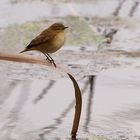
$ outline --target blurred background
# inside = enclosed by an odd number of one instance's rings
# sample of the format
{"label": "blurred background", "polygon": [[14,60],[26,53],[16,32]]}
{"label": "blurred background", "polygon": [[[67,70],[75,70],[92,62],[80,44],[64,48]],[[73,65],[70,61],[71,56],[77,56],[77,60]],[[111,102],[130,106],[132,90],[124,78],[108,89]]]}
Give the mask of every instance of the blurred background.
{"label": "blurred background", "polygon": [[[18,53],[29,44],[31,40],[39,34],[43,30],[55,22],[60,22],[69,27],[66,33],[66,41],[64,46],[56,53],[51,55],[57,64],[68,70],[77,80],[81,89],[83,98],[83,105],[81,119],[77,139],[80,140],[140,140],[140,111],[139,107],[140,103],[140,40],[140,30],[139,26],[140,20],[140,0],[49,0],[0,0],[0,52]],[[74,95],[74,90],[71,81],[65,77],[63,77],[61,73],[46,67],[33,64],[29,64],[10,62],[0,60],[0,140],[60,140],[69,139],[73,119],[75,102]],[[43,54],[36,52],[27,52],[26,54],[44,58]]]}

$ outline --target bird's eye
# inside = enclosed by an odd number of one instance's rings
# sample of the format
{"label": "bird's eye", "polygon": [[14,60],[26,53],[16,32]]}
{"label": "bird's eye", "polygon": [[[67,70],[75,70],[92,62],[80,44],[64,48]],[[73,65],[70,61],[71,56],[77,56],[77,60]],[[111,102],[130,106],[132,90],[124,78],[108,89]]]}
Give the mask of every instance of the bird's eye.
{"label": "bird's eye", "polygon": [[62,28],[61,27],[57,27],[56,30],[62,30]]}
{"label": "bird's eye", "polygon": [[61,30],[61,28],[57,28],[56,30]]}

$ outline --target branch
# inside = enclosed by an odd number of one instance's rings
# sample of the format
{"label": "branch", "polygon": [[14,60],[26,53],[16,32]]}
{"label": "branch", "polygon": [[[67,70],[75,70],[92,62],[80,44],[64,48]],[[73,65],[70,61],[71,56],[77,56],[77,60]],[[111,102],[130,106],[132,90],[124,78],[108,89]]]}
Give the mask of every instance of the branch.
{"label": "branch", "polygon": [[18,62],[26,63],[37,64],[44,65],[55,69],[59,69],[59,71],[63,71],[63,73],[66,73],[68,75],[72,82],[75,90],[75,98],[76,102],[75,113],[74,117],[73,124],[71,132],[71,136],[72,138],[76,138],[76,134],[78,130],[80,118],[82,105],[82,101],[81,92],[79,87],[74,77],[65,70],[59,66],[58,66],[55,68],[53,64],[50,63],[50,61],[39,58],[34,57],[29,55],[19,54],[4,53],[0,52],[0,60],[4,60]]}
{"label": "branch", "polygon": [[0,60],[14,61],[17,62],[29,63],[34,64],[47,65],[45,66],[53,67],[53,66],[50,62],[50,61],[39,58],[34,57],[30,55],[20,54],[16,54],[6,53],[0,52]]}
{"label": "branch", "polygon": [[80,89],[76,81],[73,76],[68,73],[69,76],[73,83],[73,84],[75,91],[76,106],[75,107],[75,114],[73,122],[73,126],[71,132],[71,136],[72,140],[74,138],[76,138],[77,131],[79,126],[80,116],[81,116],[82,102],[82,98]]}

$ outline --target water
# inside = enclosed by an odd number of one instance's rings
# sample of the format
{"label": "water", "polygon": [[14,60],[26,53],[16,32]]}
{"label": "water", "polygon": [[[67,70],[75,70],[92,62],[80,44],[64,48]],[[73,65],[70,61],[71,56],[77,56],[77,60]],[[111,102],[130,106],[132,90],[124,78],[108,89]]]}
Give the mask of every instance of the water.
{"label": "water", "polygon": [[[25,23],[27,21],[37,20],[38,18],[42,18],[46,19],[54,17],[64,17],[70,15],[75,16],[94,17],[92,16],[103,17],[112,16],[112,15],[116,8],[119,3],[120,2],[116,0],[109,1],[111,0],[102,1],[104,0],[96,1],[84,2],[84,4],[80,3],[73,3],[75,2],[67,3],[59,3],[55,2],[52,4],[53,3],[48,3],[36,1],[27,3],[25,2],[23,2],[11,5],[9,1],[7,0],[1,0],[0,5],[1,12],[0,13],[0,18],[2,19],[0,22],[0,27],[4,27],[9,25]],[[130,12],[132,7],[135,3],[135,2],[131,0],[129,0],[123,4],[119,14],[118,13],[119,17],[128,18],[129,18],[129,10]],[[140,10],[139,5],[134,12],[133,18],[136,20],[139,20],[140,18],[139,10]],[[99,11],[100,9],[100,13]]]}
{"label": "water", "polygon": [[[93,42],[91,45],[82,45],[72,46],[71,44],[67,44],[61,51],[53,55],[57,64],[62,65],[72,73],[79,83],[82,92],[83,104],[81,119],[77,139],[93,139],[94,135],[104,136],[111,140],[140,140],[140,125],[139,120],[140,112],[139,108],[140,90],[140,76],[139,71],[140,67],[139,54],[139,37],[140,33],[139,26],[139,6],[133,11],[132,7],[136,4],[133,0],[124,1],[116,16],[123,19],[119,20],[110,20],[107,16],[112,16],[120,1],[93,1],[89,3],[58,3],[32,2],[28,3],[24,2],[11,5],[8,0],[0,0],[0,6],[1,11],[0,16],[1,20],[0,25],[1,28],[30,21],[44,19],[50,20],[55,19],[61,19],[70,15],[75,16],[81,16],[79,23],[84,21],[92,28],[93,24],[95,28],[102,26],[103,28],[110,27],[115,27],[119,29],[113,40],[112,45],[103,44],[99,50],[97,44]],[[0,66],[0,140],[36,140],[49,139],[54,140],[65,139],[69,139],[74,115],[74,108],[75,104],[74,99],[74,91],[71,81],[59,72],[42,66],[33,65],[1,61]]]}
{"label": "water", "polygon": [[[61,139],[68,138],[70,134],[74,112],[74,93],[71,81],[67,79],[59,79],[55,81],[38,80],[32,81],[27,81],[21,82],[11,91],[10,96],[6,99],[1,107],[1,115],[0,119],[1,133],[5,131],[9,132],[11,127],[12,131],[11,137],[16,137],[16,139],[25,139],[29,136],[31,139],[39,137],[43,133],[45,138],[48,139],[58,138]],[[110,69],[102,72],[97,76],[93,78],[93,86],[91,90],[90,81],[91,77],[78,81],[80,85],[82,91],[83,101],[83,105],[80,125],[78,135],[79,138],[84,138],[92,136],[94,134],[99,135],[103,135],[109,138],[113,137],[119,140],[121,135],[131,140],[132,139],[139,136],[140,134],[138,130],[139,126],[139,100],[140,96],[139,92],[140,88],[140,78],[139,69],[133,69],[120,68],[116,69]],[[41,129],[45,127],[47,129]]]}

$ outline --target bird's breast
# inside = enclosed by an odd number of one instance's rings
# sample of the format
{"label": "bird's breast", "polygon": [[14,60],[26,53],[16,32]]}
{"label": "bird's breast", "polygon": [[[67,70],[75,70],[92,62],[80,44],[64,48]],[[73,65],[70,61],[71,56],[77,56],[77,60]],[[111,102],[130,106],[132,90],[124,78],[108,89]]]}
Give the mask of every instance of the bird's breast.
{"label": "bird's breast", "polygon": [[62,33],[58,33],[54,38],[53,40],[53,44],[52,44],[54,47],[59,49],[60,48],[61,48],[64,43],[65,39],[65,36],[63,31]]}

